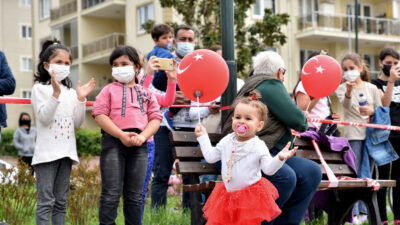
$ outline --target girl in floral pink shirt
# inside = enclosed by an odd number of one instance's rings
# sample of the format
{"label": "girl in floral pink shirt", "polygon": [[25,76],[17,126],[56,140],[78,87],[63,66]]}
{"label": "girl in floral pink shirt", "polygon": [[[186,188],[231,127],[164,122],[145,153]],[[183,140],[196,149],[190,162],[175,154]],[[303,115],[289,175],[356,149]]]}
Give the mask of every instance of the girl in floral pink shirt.
{"label": "girl in floral pink shirt", "polygon": [[147,139],[154,135],[159,128],[162,117],[159,105],[153,93],[146,88],[139,85],[136,76],[140,70],[140,64],[138,52],[133,47],[127,46],[119,46],[112,53],[109,61],[112,68],[112,76],[118,81],[106,85],[97,97],[93,107],[92,115],[102,130],[102,147],[100,159],[100,166],[102,182],[102,190],[100,198],[99,217],[100,224],[115,224],[120,196],[123,194],[125,224],[141,224],[140,220],[142,197],[142,190],[146,174],[147,164]]}

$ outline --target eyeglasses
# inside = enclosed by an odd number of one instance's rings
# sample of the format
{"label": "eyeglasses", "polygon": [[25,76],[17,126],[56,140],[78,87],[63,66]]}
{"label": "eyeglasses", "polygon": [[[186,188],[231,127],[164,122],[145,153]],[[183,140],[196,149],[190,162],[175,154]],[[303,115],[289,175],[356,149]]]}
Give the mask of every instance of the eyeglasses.
{"label": "eyeglasses", "polygon": [[285,68],[281,68],[282,70],[282,74],[285,75],[286,71],[286,69]]}

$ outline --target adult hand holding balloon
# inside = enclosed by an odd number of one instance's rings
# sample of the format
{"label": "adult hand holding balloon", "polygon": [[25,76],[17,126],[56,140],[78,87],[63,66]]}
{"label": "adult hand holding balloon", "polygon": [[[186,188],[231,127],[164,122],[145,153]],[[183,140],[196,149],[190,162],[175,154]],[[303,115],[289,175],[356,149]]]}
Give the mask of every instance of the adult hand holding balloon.
{"label": "adult hand holding balloon", "polygon": [[179,65],[177,73],[178,83],[181,90],[186,97],[196,102],[199,96],[199,102],[205,103],[214,100],[222,94],[228,85],[229,77],[229,70],[223,58],[213,51],[205,49],[199,49],[185,56]]}
{"label": "adult hand holding balloon", "polygon": [[325,55],[318,55],[308,60],[303,67],[301,74],[301,80],[305,90],[310,97],[317,98],[321,98],[326,97],[333,93],[338,87],[342,79],[342,73],[341,68],[338,62],[333,58],[329,56]]}

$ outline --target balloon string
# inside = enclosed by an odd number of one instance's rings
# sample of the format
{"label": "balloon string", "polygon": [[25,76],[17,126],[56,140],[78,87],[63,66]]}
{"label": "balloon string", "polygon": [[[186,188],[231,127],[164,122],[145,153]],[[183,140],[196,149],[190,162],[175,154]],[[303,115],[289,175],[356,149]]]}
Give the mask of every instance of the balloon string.
{"label": "balloon string", "polygon": [[310,108],[311,101],[310,101],[307,106],[306,110],[304,111],[308,112],[309,106]]}
{"label": "balloon string", "polygon": [[197,109],[198,117],[199,125],[201,123],[200,120],[200,107],[199,100],[199,96],[197,96]]}

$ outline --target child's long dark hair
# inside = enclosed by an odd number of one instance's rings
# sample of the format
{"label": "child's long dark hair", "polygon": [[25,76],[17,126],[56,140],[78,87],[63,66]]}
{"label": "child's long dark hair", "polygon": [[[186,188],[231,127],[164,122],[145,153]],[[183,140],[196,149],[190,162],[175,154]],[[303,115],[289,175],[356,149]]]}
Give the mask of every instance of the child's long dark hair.
{"label": "child's long dark hair", "polygon": [[[44,67],[44,62],[50,63],[49,62],[50,60],[56,56],[58,50],[63,50],[69,53],[71,63],[72,63],[72,59],[71,54],[69,48],[61,44],[59,40],[53,39],[55,40],[47,40],[43,43],[41,53],[40,51],[39,58],[39,62],[37,66],[37,71],[35,75],[34,76],[34,82],[39,82],[43,84],[50,84],[51,82],[51,77],[49,73]],[[72,88],[72,83],[71,81],[68,77],[63,80],[60,82],[64,85],[69,88]]]}
{"label": "child's long dark hair", "polygon": [[[116,47],[111,54],[109,60],[110,66],[114,65],[113,64],[113,61],[118,58],[125,55],[128,57],[131,62],[133,62],[134,66],[140,70],[141,69],[139,53],[138,52],[135,48],[132,47],[127,45],[122,45]],[[137,74],[135,74],[135,81],[136,85],[138,83]]]}

